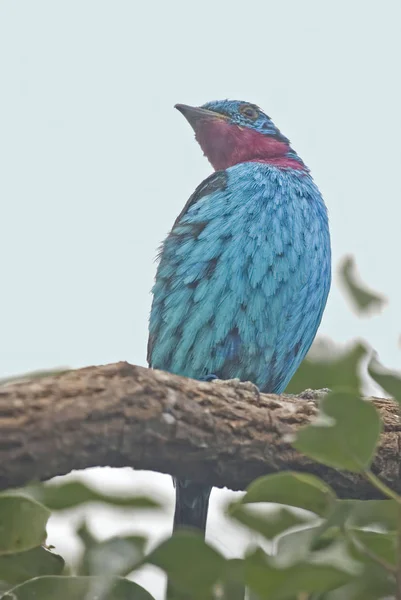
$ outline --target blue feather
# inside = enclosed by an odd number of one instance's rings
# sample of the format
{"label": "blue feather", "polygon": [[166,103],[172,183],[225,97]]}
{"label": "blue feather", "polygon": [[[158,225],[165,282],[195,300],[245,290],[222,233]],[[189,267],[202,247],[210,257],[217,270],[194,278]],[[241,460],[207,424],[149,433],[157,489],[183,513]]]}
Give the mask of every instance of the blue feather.
{"label": "blue feather", "polygon": [[[153,340],[149,361],[154,367],[196,378],[209,373],[216,373],[222,376],[238,377],[243,380],[253,373],[253,381],[263,391],[282,392],[311,345],[322,316],[330,285],[330,243],[326,208],[317,187],[307,172],[250,162],[236,165],[226,170],[226,185],[192,203],[165,241],[153,291],[155,296],[150,319],[150,335]],[[191,235],[199,223],[203,224],[199,235]]]}
{"label": "blue feather", "polygon": [[[149,326],[148,359],[150,366],[197,379],[234,378],[255,383],[262,391],[280,393],[284,390],[310,347],[320,322],[330,287],[331,273],[330,241],[327,214],[323,200],[305,165],[267,115],[256,106],[238,101],[219,101],[209,103],[200,108],[177,105],[192,125],[200,145],[217,171],[199,185],[186,204],[161,249]],[[185,479],[175,480],[176,504],[174,527],[193,526],[205,531],[210,486]]]}

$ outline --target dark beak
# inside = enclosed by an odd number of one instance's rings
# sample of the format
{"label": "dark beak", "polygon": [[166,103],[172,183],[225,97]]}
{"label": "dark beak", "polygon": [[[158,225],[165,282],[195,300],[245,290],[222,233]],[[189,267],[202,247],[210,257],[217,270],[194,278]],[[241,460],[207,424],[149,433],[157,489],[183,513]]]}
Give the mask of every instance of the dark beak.
{"label": "dark beak", "polygon": [[199,121],[203,121],[213,119],[228,120],[227,116],[217,112],[203,108],[199,107],[194,107],[183,104],[176,104],[175,108],[181,112],[194,129]]}

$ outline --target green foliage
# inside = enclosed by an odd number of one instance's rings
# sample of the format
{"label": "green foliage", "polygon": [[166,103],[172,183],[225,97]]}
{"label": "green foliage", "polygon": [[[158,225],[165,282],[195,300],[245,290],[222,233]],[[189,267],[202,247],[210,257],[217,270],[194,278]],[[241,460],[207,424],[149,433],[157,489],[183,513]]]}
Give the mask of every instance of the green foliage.
{"label": "green foliage", "polygon": [[228,515],[249,529],[260,534],[268,540],[272,540],[281,533],[291,528],[304,525],[312,520],[299,513],[284,507],[277,508],[275,507],[265,513],[256,512],[247,507],[241,502],[235,502],[230,504],[227,511]]}
{"label": "green foliage", "polygon": [[[387,533],[359,529],[351,532],[351,539],[353,540],[356,551],[358,551],[362,554],[367,551],[370,556],[378,557],[389,565],[396,566],[397,544],[397,539],[396,532],[385,532]],[[372,563],[374,560],[372,557]]]}
{"label": "green foliage", "polygon": [[401,375],[383,368],[383,367],[376,359],[372,359],[368,366],[369,375],[393,398],[401,405]]}
{"label": "green foliage", "polygon": [[98,492],[80,481],[68,481],[62,483],[46,485],[41,484],[25,488],[25,492],[46,506],[53,511],[68,509],[90,502],[95,502],[106,503],[113,506],[120,507],[149,509],[150,508],[161,508],[160,503],[153,499],[148,497],[137,495],[112,495]]}
{"label": "green foliage", "polygon": [[297,394],[308,388],[317,389],[327,388],[332,389],[342,389],[352,391],[358,393],[360,389],[360,370],[363,359],[368,355],[368,347],[360,342],[354,344],[347,350],[341,353],[335,352],[329,347],[321,343],[317,357],[317,350],[305,359],[291,380],[286,389],[286,393],[292,393]]}
{"label": "green foliage", "polygon": [[62,557],[52,552],[41,546],[26,551],[13,554],[0,555],[0,580],[12,584],[17,584],[36,577],[46,575],[59,575],[63,572],[64,566],[64,561]]}
{"label": "green foliage", "polygon": [[87,545],[81,561],[79,570],[81,575],[93,575],[126,576],[140,565],[144,557],[144,550],[146,542],[146,538],[138,536],[125,536],[123,537],[114,537],[101,542],[93,541]]}
{"label": "green foliage", "polygon": [[239,559],[232,559],[226,561],[224,573],[222,579],[216,587],[216,598],[219,600],[244,600],[245,593],[244,561]]}
{"label": "green foliage", "polygon": [[358,572],[359,565],[350,561],[348,557],[343,554],[343,548],[337,548],[335,554],[321,551],[314,556],[310,555],[301,560],[294,561],[284,566],[280,565],[281,554],[279,549],[277,557],[270,557],[259,549],[246,558],[246,581],[250,588],[257,594],[260,599],[277,600],[283,600],[296,597],[300,593],[317,593],[336,588],[350,581]]}
{"label": "green foliage", "polygon": [[196,593],[196,597],[203,598],[211,593],[212,586],[220,579],[224,577],[226,561],[221,554],[206,543],[199,534],[189,532],[179,532],[158,546],[147,558],[147,562],[159,567],[165,571],[175,588],[181,591]]}
{"label": "green foliage", "polygon": [[339,503],[347,508],[346,521],[349,526],[356,528],[379,527],[385,531],[396,531],[398,526],[399,514],[399,507],[394,500],[368,500],[362,501],[354,500],[350,501],[344,500]]}
{"label": "green foliage", "polygon": [[329,592],[323,597],[310,599],[312,600],[393,600],[396,591],[394,578],[390,576],[380,567],[375,564],[365,565],[363,571],[360,576],[354,579],[349,583]]}
{"label": "green foliage", "polygon": [[100,577],[62,577],[46,576],[33,579],[11,589],[2,596],[0,600],[56,600],[154,600],[150,594],[140,586],[132,582],[125,579],[111,579]]}
{"label": "green foliage", "polygon": [[0,495],[0,555],[21,552],[41,545],[44,541],[46,537],[46,524],[50,515],[50,511],[42,505],[24,496],[10,495]]}
{"label": "green foliage", "polygon": [[327,513],[335,497],[334,493],[330,487],[318,478],[312,475],[302,473],[286,472],[282,472],[273,475],[261,477],[257,479],[249,486],[245,495],[241,502],[245,504],[263,502],[268,502],[289,505],[304,509],[315,513],[323,517]]}
{"label": "green foliage", "polygon": [[[48,485],[37,485],[0,495],[0,599],[5,600],[153,600],[148,592],[128,579],[145,564],[154,565],[165,572],[169,579],[169,600],[244,600],[245,588],[250,600],[382,600],[395,597],[400,564],[401,498],[379,481],[370,468],[382,426],[376,407],[359,397],[362,364],[369,351],[367,345],[356,343],[343,353],[332,352],[326,347],[308,357],[290,383],[287,392],[300,392],[307,388],[330,388],[331,392],[319,400],[319,418],[298,432],[293,446],[312,459],[338,470],[360,472],[389,499],[366,501],[338,499],[330,486],[319,478],[306,473],[285,472],[268,475],[254,481],[240,500],[230,503],[226,511],[229,518],[247,528],[253,536],[253,543],[244,557],[229,560],[194,532],[184,531],[175,534],[149,552],[146,538],[138,536],[113,537],[102,541],[95,538],[84,522],[76,530],[84,548],[78,565],[65,567],[63,559],[45,546],[47,521],[51,511],[73,509],[88,503],[106,503],[110,506],[134,510],[163,508],[156,500],[136,494],[119,496],[97,491],[76,480]],[[343,282],[358,311],[365,312],[383,304],[382,297],[365,289],[355,278],[353,261],[347,259],[340,270]],[[373,358],[368,367],[369,375],[401,404],[401,375],[387,371]],[[264,548],[267,539],[274,548],[269,555]]]}
{"label": "green foliage", "polygon": [[359,314],[381,309],[387,300],[381,295],[375,292],[368,290],[363,284],[359,282],[355,272],[356,268],[354,258],[348,255],[342,262],[339,268],[340,279],[348,295]]}
{"label": "green foliage", "polygon": [[[369,467],[382,427],[379,415],[373,404],[349,393],[339,392],[327,395],[321,402],[319,418],[310,425],[300,430],[297,435],[294,444],[296,449],[317,461],[332,467],[358,472]],[[358,424],[358,431],[356,436],[355,424]]]}

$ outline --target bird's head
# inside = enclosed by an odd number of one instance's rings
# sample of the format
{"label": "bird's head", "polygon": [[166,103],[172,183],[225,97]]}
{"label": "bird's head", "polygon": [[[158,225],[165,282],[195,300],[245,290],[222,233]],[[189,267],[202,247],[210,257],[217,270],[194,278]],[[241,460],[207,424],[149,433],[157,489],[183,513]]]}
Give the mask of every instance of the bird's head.
{"label": "bird's head", "polygon": [[263,162],[277,166],[301,169],[305,169],[304,164],[291,148],[289,141],[276,127],[270,118],[258,106],[244,101],[223,100],[209,102],[200,107],[194,107],[178,103],[175,107],[185,116],[195,132],[195,136],[205,155],[216,170],[224,169],[242,162]]}

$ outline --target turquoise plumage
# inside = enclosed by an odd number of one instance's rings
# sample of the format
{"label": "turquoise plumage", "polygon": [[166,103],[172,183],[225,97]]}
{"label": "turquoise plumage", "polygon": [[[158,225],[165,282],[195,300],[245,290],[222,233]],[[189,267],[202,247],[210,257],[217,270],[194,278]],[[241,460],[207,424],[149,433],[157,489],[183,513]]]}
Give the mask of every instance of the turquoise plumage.
{"label": "turquoise plumage", "polygon": [[[267,116],[256,107],[247,103],[223,101],[198,109],[178,106],[194,128],[198,141],[217,170],[197,188],[178,218],[162,247],[154,288],[149,330],[149,363],[152,367],[199,379],[213,375],[221,379],[237,378],[255,383],[262,391],[279,393],[283,391],[309,349],[321,320],[330,286],[331,274],[330,240],[327,213],[322,197],[308,170]],[[184,481],[178,484],[177,523],[205,527],[207,504],[210,488]]]}

